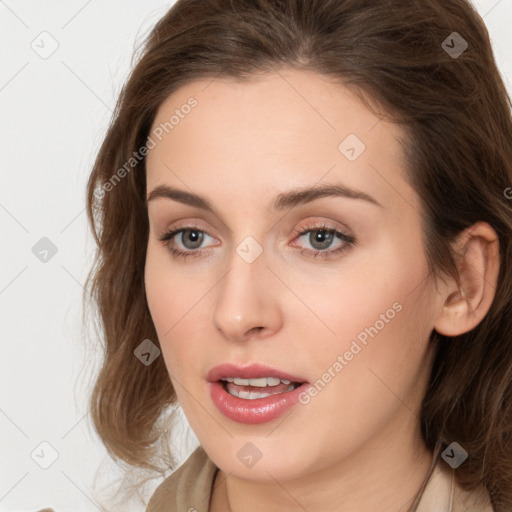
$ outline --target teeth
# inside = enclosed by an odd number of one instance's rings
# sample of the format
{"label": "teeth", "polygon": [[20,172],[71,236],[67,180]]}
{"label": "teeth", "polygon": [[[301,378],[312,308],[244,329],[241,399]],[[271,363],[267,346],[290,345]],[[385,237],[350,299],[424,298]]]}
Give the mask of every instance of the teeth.
{"label": "teeth", "polygon": [[286,385],[288,385],[291,383],[289,380],[272,377],[266,377],[250,379],[236,378],[230,378],[222,378],[223,381],[232,382],[236,385],[244,386],[263,387],[272,386],[276,386],[282,382]]}
{"label": "teeth", "polygon": [[[231,395],[244,399],[252,400],[256,399],[263,398],[273,395],[272,394],[268,393],[263,393],[251,391],[242,391],[238,392],[237,390],[228,389],[228,391]],[[284,392],[292,391],[294,388],[293,384]]]}
{"label": "teeth", "polygon": [[239,398],[247,399],[251,400],[271,396],[271,394],[267,393],[241,391],[238,395]]}

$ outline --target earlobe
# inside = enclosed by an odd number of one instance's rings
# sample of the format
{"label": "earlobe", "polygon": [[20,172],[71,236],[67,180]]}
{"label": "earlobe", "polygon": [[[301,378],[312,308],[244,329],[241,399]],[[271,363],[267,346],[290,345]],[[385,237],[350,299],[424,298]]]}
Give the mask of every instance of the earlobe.
{"label": "earlobe", "polygon": [[499,243],[497,234],[489,224],[484,222],[479,222],[464,230],[458,237],[455,248],[459,255],[457,266],[460,279],[460,288],[454,279],[449,280],[449,285],[441,298],[443,302],[442,309],[434,325],[436,331],[446,336],[458,336],[471,330],[479,324],[488,312],[495,296],[499,271]]}

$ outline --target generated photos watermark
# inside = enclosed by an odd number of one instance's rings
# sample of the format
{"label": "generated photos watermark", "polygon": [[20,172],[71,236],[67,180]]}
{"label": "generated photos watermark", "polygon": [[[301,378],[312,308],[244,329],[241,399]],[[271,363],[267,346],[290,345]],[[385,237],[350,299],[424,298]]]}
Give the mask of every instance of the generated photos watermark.
{"label": "generated photos watermark", "polygon": [[352,340],[349,349],[342,354],[337,356],[336,361],[311,385],[299,395],[299,402],[304,405],[309,404],[312,398],[318,395],[326,386],[330,382],[348,365],[350,361],[366,347],[369,340],[374,338],[402,311],[403,307],[399,302],[395,302],[385,313],[381,313],[378,320],[371,326],[366,328],[357,335],[356,339]]}
{"label": "generated photos watermark", "polygon": [[106,193],[112,191],[121,180],[128,175],[135,166],[144,159],[150,150],[154,148],[157,144],[163,140],[164,133],[167,134],[173,130],[199,103],[194,97],[190,97],[185,103],[175,110],[173,115],[171,115],[168,121],[161,123],[153,129],[145,144],[136,151],[133,152],[131,157],[105,182],[95,190],[94,194],[97,199],[102,199]]}

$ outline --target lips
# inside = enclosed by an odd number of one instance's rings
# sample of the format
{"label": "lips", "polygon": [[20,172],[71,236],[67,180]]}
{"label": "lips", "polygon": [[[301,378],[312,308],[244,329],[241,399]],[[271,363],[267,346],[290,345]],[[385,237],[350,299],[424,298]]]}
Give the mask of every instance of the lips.
{"label": "lips", "polygon": [[[238,366],[231,364],[225,364],[213,368],[207,375],[211,400],[223,415],[232,420],[239,423],[253,424],[264,423],[275,419],[297,403],[299,394],[310,385],[304,378],[272,367],[255,364],[244,366]],[[262,379],[263,377],[270,378],[271,384],[275,384],[274,379],[279,379],[281,383],[263,387],[238,385],[229,381],[236,379]],[[262,384],[261,382],[251,381],[255,384]]]}
{"label": "lips", "polygon": [[293,383],[297,383],[301,384],[307,382],[305,378],[291,374],[287,372],[269,366],[257,364],[252,364],[244,366],[239,366],[232,364],[222,364],[211,369],[206,376],[207,381],[212,382],[216,382],[223,378],[237,377],[245,379],[253,379],[267,377],[275,377],[283,380],[287,380]]}

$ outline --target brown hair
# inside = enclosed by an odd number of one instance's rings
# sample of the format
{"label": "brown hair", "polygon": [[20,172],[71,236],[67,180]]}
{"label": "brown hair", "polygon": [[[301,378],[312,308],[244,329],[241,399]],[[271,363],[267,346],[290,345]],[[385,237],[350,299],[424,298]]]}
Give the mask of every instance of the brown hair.
{"label": "brown hair", "polygon": [[[145,338],[159,344],[145,298],[144,269],[148,231],[144,158],[131,163],[131,168],[113,181],[114,176],[146,142],[159,105],[174,91],[193,80],[223,76],[245,81],[260,73],[287,67],[313,71],[330,77],[351,88],[373,111],[378,105],[389,121],[402,124],[408,137],[402,144],[410,180],[422,201],[425,249],[432,276],[438,277],[445,273],[458,277],[450,244],[459,233],[479,220],[488,222],[499,235],[500,253],[499,285],[490,310],[478,326],[462,336],[447,338],[433,331],[431,341],[438,347],[420,417],[425,445],[433,451],[436,441],[458,442],[470,456],[455,472],[459,483],[469,490],[483,483],[490,493],[496,512],[512,511],[512,207],[505,191],[512,185],[512,139],[511,102],[494,59],[488,31],[472,5],[463,0],[179,0],[150,32],[131,74],[120,95],[113,118],[92,170],[87,189],[87,213],[98,247],[95,264],[88,278],[88,287],[97,304],[104,341],[104,359],[92,393],[90,405],[94,426],[112,456],[136,467],[158,468],[162,435],[156,424],[177,400],[162,357],[146,367],[134,355],[134,350]],[[468,49],[455,57],[443,43],[455,30],[468,43]],[[164,463],[172,466],[172,456]]]}

